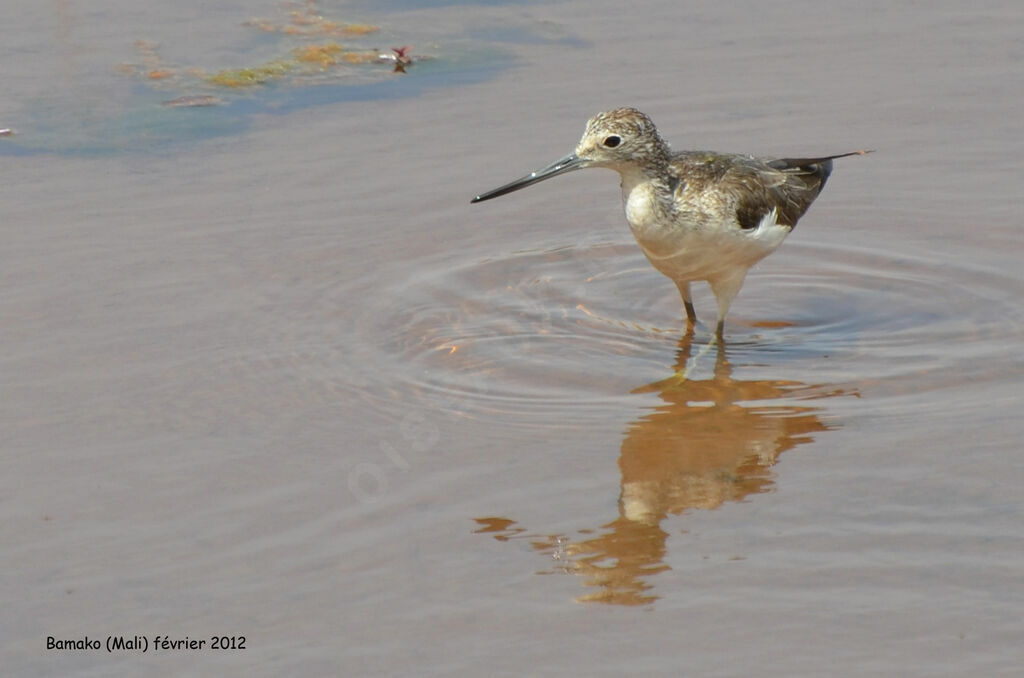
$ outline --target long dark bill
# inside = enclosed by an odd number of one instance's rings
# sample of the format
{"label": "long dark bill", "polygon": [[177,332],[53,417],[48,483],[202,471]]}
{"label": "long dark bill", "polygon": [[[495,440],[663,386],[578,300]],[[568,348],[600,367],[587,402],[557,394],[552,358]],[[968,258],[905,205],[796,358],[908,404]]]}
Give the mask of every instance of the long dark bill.
{"label": "long dark bill", "polygon": [[555,176],[583,168],[587,165],[573,153],[537,171],[493,190],[481,194],[472,199],[471,204],[487,200],[510,193]]}

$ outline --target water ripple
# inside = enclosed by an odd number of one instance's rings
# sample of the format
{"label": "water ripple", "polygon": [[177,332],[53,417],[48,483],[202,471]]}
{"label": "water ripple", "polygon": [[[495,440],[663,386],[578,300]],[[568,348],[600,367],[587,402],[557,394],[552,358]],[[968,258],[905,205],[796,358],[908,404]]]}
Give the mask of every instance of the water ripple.
{"label": "water ripple", "polygon": [[[499,414],[584,413],[600,417],[645,379],[663,377],[682,333],[681,306],[673,285],[651,269],[631,241],[598,243],[511,252],[498,256],[421,267],[413,274],[379,289],[363,330],[389,363],[401,367],[393,376],[413,389],[466,407],[468,403]],[[729,360],[740,366],[816,371],[824,381],[868,386],[890,394],[954,386],[969,378],[994,378],[1010,367],[1005,359],[1007,343],[1020,341],[1021,307],[1013,292],[1021,283],[1007,274],[967,264],[862,249],[798,243],[787,248],[788,255],[753,270],[726,327]],[[710,320],[714,305],[709,294],[697,290],[698,314]],[[697,340],[710,338],[707,326],[698,327]]]}

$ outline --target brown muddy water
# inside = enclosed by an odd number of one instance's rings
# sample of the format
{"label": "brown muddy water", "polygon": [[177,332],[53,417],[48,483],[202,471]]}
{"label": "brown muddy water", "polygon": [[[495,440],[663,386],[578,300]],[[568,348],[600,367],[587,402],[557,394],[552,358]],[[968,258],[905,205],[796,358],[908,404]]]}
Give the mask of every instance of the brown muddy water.
{"label": "brown muddy water", "polygon": [[[407,44],[435,59],[372,81],[282,82],[236,93],[130,78],[116,66],[137,59],[135,40],[158,42],[168,64],[239,67],[273,58],[285,37],[252,38],[243,21],[288,9],[269,3],[86,4],[67,0],[6,11],[0,47],[0,125],[17,133],[0,139],[0,430],[0,570],[0,662],[7,676],[528,676],[1018,676],[1024,659],[1024,477],[1022,385],[1024,11],[1018,2],[822,3],[319,3],[322,14],[383,26],[378,47]],[[826,190],[781,249],[752,270],[729,318],[725,348],[711,345],[707,324],[684,337],[676,288],[646,263],[624,224],[614,173],[582,172],[477,206],[469,198],[566,154],[593,113],[624,104],[646,111],[674,146],[797,157],[874,147],[876,154],[840,160]],[[47,650],[48,639],[145,638],[149,650]],[[207,641],[202,649],[158,649],[154,636]],[[160,101],[215,95],[223,105],[166,108]],[[245,649],[211,650],[211,637],[245,638]],[[697,313],[710,320],[714,299],[699,285]]]}

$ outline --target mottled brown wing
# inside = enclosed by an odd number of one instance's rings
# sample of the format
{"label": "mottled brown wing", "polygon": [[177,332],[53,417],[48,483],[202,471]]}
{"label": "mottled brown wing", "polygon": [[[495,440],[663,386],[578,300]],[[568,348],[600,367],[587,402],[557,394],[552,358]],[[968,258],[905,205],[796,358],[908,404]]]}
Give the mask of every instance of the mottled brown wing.
{"label": "mottled brown wing", "polygon": [[832,169],[832,161],[825,159],[805,163],[799,160],[781,159],[766,161],[750,161],[737,164],[731,173],[737,185],[736,198],[736,219],[742,229],[756,228],[764,217],[773,210],[777,210],[777,223],[793,228],[820,192]]}
{"label": "mottled brown wing", "polygon": [[701,151],[689,151],[676,154],[672,163],[680,172],[681,178],[694,192],[717,195],[722,204],[734,206],[737,224],[744,229],[755,229],[764,217],[773,210],[778,210],[778,223],[793,228],[823,188],[832,170],[832,159],[864,153],[864,151],[817,158],[758,159],[754,157]]}
{"label": "mottled brown wing", "polygon": [[744,229],[755,228],[764,216],[778,207],[781,213],[788,200],[782,189],[788,180],[787,173],[769,166],[765,162],[749,156],[702,151],[685,151],[674,155],[673,167],[678,173],[683,184],[681,188],[699,210],[708,212],[718,218],[728,218],[734,216],[739,226]]}
{"label": "mottled brown wing", "polygon": [[[868,151],[854,152],[815,158],[784,158],[763,161],[762,168],[755,170],[756,176],[747,176],[747,186],[749,190],[740,200],[737,211],[737,220],[743,228],[756,228],[763,216],[774,208],[778,208],[778,223],[793,228],[823,189],[832,171],[834,159],[863,154]],[[761,190],[756,189],[757,184],[761,186]]]}
{"label": "mottled brown wing", "polygon": [[779,212],[779,223],[789,226],[793,228],[824,187],[832,171],[834,159],[855,155],[862,155],[868,152],[861,151],[815,158],[785,158],[766,161],[766,166],[783,174],[784,180],[780,182],[764,182],[773,184],[770,189]]}

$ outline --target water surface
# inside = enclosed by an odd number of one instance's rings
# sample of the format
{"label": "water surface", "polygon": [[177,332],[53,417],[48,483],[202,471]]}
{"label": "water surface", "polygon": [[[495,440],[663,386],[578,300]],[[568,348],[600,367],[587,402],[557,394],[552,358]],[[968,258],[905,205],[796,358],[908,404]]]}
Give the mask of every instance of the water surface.
{"label": "water surface", "polygon": [[[9,13],[0,70],[7,87],[0,122],[18,135],[0,139],[4,242],[0,263],[3,564],[0,662],[14,675],[702,675],[1017,675],[1022,602],[1021,326],[1021,101],[1024,15],[1015,3],[882,3],[846,9],[798,3],[652,3],[644,10],[602,3],[320,3],[323,13],[382,25],[381,48],[408,42],[438,58],[380,83],[275,83],[203,109],[162,108],[163,87],[128,80],[116,70],[140,39],[159,41],[169,62],[237,65],[268,58],[282,45],[247,36],[243,21],[283,10],[240,3],[138,7],[60,2]],[[569,152],[592,113],[625,104],[647,111],[673,145],[772,155],[808,155],[874,147],[874,155],[840,160],[826,190],[781,249],[752,270],[728,320],[726,345],[713,344],[706,323],[685,335],[675,286],[649,267],[627,233],[612,172],[582,172],[477,206],[469,198]],[[112,635],[247,636],[245,651],[103,652],[45,650],[46,639]],[[696,288],[698,315],[713,318],[710,292]]]}

